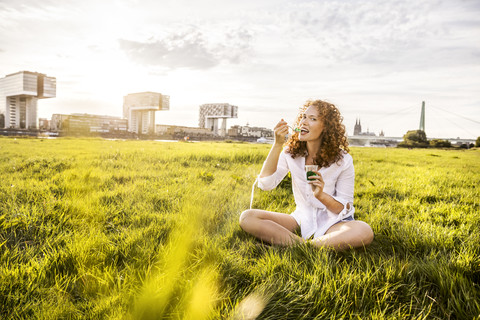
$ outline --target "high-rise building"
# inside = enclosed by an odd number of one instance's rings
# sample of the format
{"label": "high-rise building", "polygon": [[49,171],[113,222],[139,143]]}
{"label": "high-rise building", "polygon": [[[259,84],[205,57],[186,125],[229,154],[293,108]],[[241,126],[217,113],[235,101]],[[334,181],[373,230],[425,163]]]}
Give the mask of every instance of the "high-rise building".
{"label": "high-rise building", "polygon": [[155,133],[155,112],[161,110],[169,110],[169,96],[153,92],[143,92],[139,93],[134,93],[126,95],[124,98],[123,112],[124,118],[128,119],[128,131],[140,134],[144,134]]}
{"label": "high-rise building", "polygon": [[44,74],[27,71],[22,71],[8,75],[0,79],[0,128],[31,129],[38,129],[37,99],[52,98],[56,96],[56,77],[48,77]]}
{"label": "high-rise building", "polygon": [[[226,118],[238,118],[238,106],[231,105],[227,103],[212,103],[210,104],[204,104],[200,106],[199,123],[199,127],[204,128],[209,128],[216,134],[222,136],[226,136]],[[218,119],[223,119],[221,128],[218,127]]]}

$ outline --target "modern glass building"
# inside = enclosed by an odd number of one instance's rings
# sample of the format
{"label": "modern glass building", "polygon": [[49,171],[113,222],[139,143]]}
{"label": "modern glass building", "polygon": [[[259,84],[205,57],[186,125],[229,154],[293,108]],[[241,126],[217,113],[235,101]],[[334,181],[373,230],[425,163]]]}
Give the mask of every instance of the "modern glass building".
{"label": "modern glass building", "polygon": [[23,71],[8,75],[0,79],[0,128],[31,129],[38,129],[37,99],[52,98],[56,96],[56,78],[52,77],[48,77],[44,74],[27,71]]}
{"label": "modern glass building", "polygon": [[104,115],[82,114],[77,113],[68,115],[62,114],[53,114],[50,123],[50,129],[53,131],[61,131],[68,134],[81,134],[104,133],[118,133],[122,134],[127,132],[127,120],[117,117]]}
{"label": "modern glass building", "polygon": [[155,133],[155,112],[162,110],[169,110],[170,106],[169,101],[169,96],[153,92],[143,92],[139,93],[134,93],[126,95],[124,98],[123,112],[124,118],[128,119],[128,131],[140,134],[151,134]]}
{"label": "modern glass building", "polygon": [[[238,106],[231,105],[227,103],[211,103],[207,104],[200,105],[199,112],[199,127],[204,128],[209,128],[216,134],[222,136],[226,136],[226,118],[238,118]],[[219,129],[218,122],[219,119],[223,119],[221,127]]]}

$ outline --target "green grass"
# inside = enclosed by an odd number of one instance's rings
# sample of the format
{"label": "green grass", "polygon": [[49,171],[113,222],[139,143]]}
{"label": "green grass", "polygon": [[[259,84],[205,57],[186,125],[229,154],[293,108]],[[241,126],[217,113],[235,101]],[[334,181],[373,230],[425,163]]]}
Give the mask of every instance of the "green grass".
{"label": "green grass", "polygon": [[[375,241],[367,248],[338,253],[305,245],[287,248],[269,246],[244,233],[238,226],[239,213],[248,208],[251,186],[269,150],[269,145],[222,143],[174,143],[147,141],[112,141],[96,139],[60,139],[52,140],[0,138],[0,317],[7,319],[241,319],[257,313],[263,319],[480,319],[480,193],[477,185],[480,180],[480,150],[423,150],[352,148],[356,172],[355,206],[356,218],[370,223],[375,233]],[[270,192],[256,191],[254,207],[290,213],[294,208],[290,182],[287,178],[278,188]]]}

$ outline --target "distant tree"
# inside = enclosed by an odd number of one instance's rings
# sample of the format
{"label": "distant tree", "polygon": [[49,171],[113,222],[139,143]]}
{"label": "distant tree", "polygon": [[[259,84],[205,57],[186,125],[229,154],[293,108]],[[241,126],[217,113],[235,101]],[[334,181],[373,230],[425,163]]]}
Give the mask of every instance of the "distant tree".
{"label": "distant tree", "polygon": [[407,131],[407,133],[403,136],[405,142],[411,142],[426,143],[427,141],[426,133],[424,131],[420,130],[409,130],[411,131]]}
{"label": "distant tree", "polygon": [[464,149],[469,149],[474,147],[475,145],[472,143],[468,144],[470,143],[462,143],[459,147],[459,148]]}
{"label": "distant tree", "polygon": [[429,144],[430,146],[436,148],[450,148],[451,146],[451,142],[447,140],[435,139],[434,139],[429,142]]}
{"label": "distant tree", "polygon": [[477,137],[475,145],[475,147],[480,147],[480,136],[478,137]]}
{"label": "distant tree", "polygon": [[59,128],[60,130],[69,131],[70,123],[69,119],[68,119],[61,121],[61,124]]}
{"label": "distant tree", "polygon": [[429,144],[427,140],[426,133],[422,130],[409,130],[403,137],[404,142],[402,142],[398,145],[399,147],[420,148],[426,148],[430,145]]}

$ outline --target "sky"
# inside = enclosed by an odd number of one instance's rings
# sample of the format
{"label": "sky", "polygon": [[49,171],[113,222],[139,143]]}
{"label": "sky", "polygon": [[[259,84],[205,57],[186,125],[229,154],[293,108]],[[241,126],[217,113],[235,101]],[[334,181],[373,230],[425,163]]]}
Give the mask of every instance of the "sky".
{"label": "sky", "polygon": [[292,124],[300,107],[308,100],[322,99],[335,104],[341,111],[348,134],[352,134],[356,120],[360,119],[363,131],[379,133],[382,129],[386,136],[403,136],[407,130],[419,129],[422,100],[426,105],[426,137],[449,138],[475,138],[480,135],[480,1],[476,0],[308,0],[159,0],[155,1],[125,0],[110,1],[84,0],[0,0],[0,77],[23,70],[43,73],[57,79],[57,97],[38,101],[39,117],[51,118],[52,113],[83,113],[122,116],[123,97],[130,93],[152,91],[170,96],[170,110],[156,112],[156,123],[190,126],[198,126],[199,106],[206,103],[228,103],[238,106],[238,118],[227,120],[227,127],[237,124],[273,128],[281,118]]}

